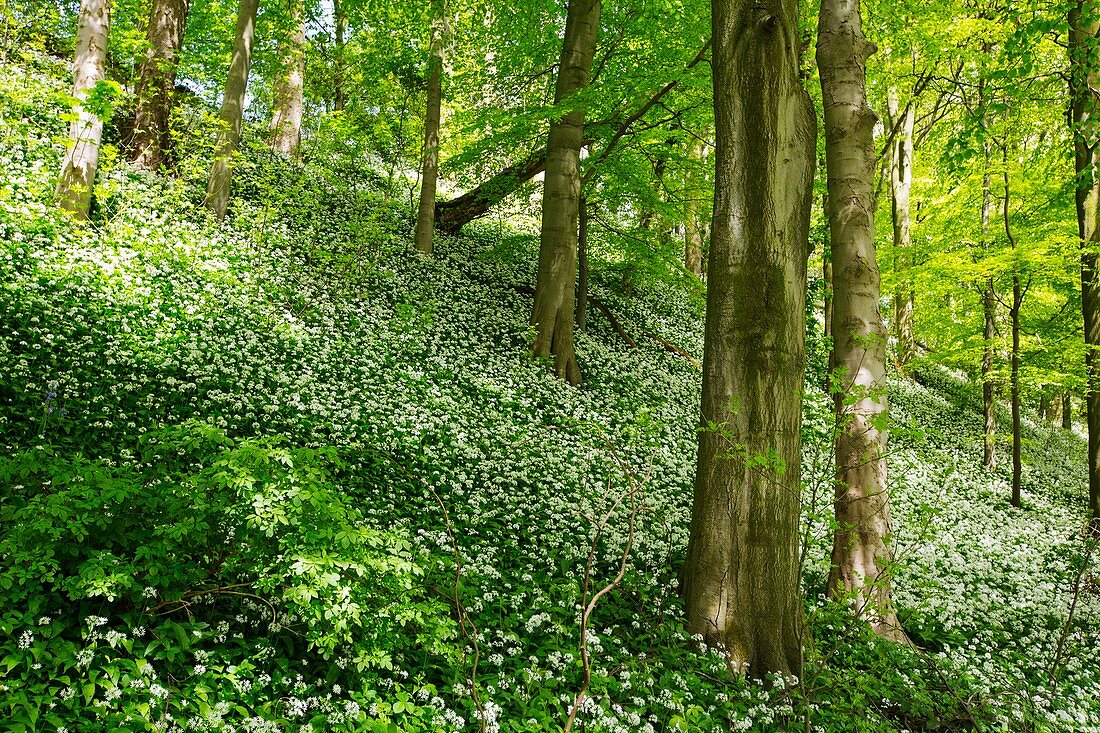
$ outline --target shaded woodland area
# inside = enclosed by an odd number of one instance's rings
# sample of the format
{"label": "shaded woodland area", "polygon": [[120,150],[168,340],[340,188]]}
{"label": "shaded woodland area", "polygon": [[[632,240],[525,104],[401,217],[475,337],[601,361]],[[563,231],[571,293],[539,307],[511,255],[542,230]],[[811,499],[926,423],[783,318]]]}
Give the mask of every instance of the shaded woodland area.
{"label": "shaded woodland area", "polygon": [[1037,3],[869,1],[445,0],[401,4],[359,0],[79,0],[0,0],[0,731],[53,731],[1100,731],[1100,168],[1100,0]]}

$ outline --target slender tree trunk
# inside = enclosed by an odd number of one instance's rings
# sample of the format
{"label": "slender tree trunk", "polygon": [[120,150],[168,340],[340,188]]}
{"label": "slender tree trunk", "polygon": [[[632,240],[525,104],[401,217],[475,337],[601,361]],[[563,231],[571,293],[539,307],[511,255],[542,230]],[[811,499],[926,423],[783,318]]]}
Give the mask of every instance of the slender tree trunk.
{"label": "slender tree trunk", "polygon": [[586,315],[588,295],[588,249],[587,245],[588,237],[588,226],[589,216],[587,198],[582,193],[579,204],[578,249],[578,279],[576,305],[576,326],[578,331],[583,331],[586,324]]}
{"label": "slender tree trunk", "polygon": [[1053,421],[1052,398],[1048,385],[1044,385],[1040,394],[1039,414],[1044,421]]}
{"label": "slender tree trunk", "polygon": [[[991,471],[996,467],[996,431],[997,427],[995,393],[993,380],[994,362],[994,347],[996,335],[996,294],[991,276],[987,281],[982,296],[984,324],[983,337],[983,354],[981,368],[983,393],[984,437],[983,466]],[[992,193],[990,167],[991,163],[990,146],[987,140],[985,144],[985,172],[983,176],[982,193],[981,228],[982,236],[981,247],[984,253],[990,248],[989,229],[994,203]],[[987,124],[983,121],[983,128]]]}
{"label": "slender tree trunk", "polygon": [[889,576],[892,560],[886,459],[887,430],[881,421],[887,412],[885,361],[886,333],[879,307],[880,281],[874,246],[874,188],[875,158],[873,131],[877,118],[866,102],[865,60],[877,49],[862,35],[859,0],[823,0],[819,18],[817,56],[824,102],[826,160],[830,207],[829,214],[834,296],[833,305],[834,348],[845,400],[838,416],[836,451],[837,475],[835,513],[837,524],[828,585],[831,596],[850,600],[860,617],[868,620],[879,635],[901,642],[908,642],[897,618]]}
{"label": "slender tree trunk", "polygon": [[1097,50],[1100,45],[1100,0],[1076,0],[1069,13],[1072,116],[1077,181],[1076,190],[1076,206],[1081,246],[1082,300],[1086,354],[1086,407],[1088,434],[1088,460],[1090,513],[1096,527],[1100,527],[1100,350],[1100,238],[1100,149],[1096,146],[1100,133],[1100,114],[1094,90],[1100,87],[1100,64],[1097,60]]}
{"label": "slender tree trunk", "polygon": [[346,27],[346,11],[344,7],[345,0],[333,0],[334,18],[335,25],[334,32],[335,37],[333,82],[334,88],[334,111],[343,111],[346,103],[344,84],[344,54]]}
{"label": "slender tree trunk", "polygon": [[913,103],[900,111],[896,91],[890,90],[888,104],[890,117],[893,122],[902,114],[900,130],[892,144],[890,153],[891,175],[891,205],[893,227],[894,265],[898,280],[894,300],[894,326],[899,363],[904,367],[908,365],[915,353],[913,330],[914,290],[909,270],[912,263],[912,246],[910,200],[913,181],[913,168],[915,111]]}
{"label": "slender tree trunk", "polygon": [[237,151],[239,145],[245,99],[259,0],[240,0],[238,11],[234,45],[220,113],[221,127],[215,147],[214,159],[207,184],[206,206],[211,209],[219,220],[225,217],[230,195],[232,158]]}
{"label": "slender tree trunk", "polygon": [[[88,216],[94,187],[103,128],[103,120],[80,104],[76,111],[76,117],[70,125],[69,144],[63,159],[56,195],[62,208],[84,218]],[[82,0],[79,11],[76,47],[73,66],[74,96],[80,103],[94,86],[105,78],[105,66],[110,25],[110,0]]]}
{"label": "slender tree trunk", "polygon": [[[685,217],[685,249],[684,260],[687,271],[698,278],[702,277],[703,248],[704,244],[702,214],[700,205],[704,192],[697,187],[691,186],[689,181],[687,195]],[[696,165],[701,166],[706,154],[706,146],[702,141],[692,144],[689,153],[691,159]],[[694,171],[688,175],[694,177],[702,177]]]}
{"label": "slender tree trunk", "polygon": [[446,22],[444,0],[432,0],[432,33],[430,46],[429,71],[427,89],[427,106],[425,120],[421,183],[418,217],[415,233],[415,248],[425,254],[431,256],[439,162],[439,135],[441,111],[441,94],[445,32]]}
{"label": "slender tree trunk", "polygon": [[[1014,265],[1013,274],[1013,297],[1010,312],[1012,336],[1010,391],[1013,439],[1012,450],[1013,469],[1012,474],[1011,505],[1019,509],[1022,505],[1021,487],[1022,473],[1022,435],[1021,431],[1019,366],[1020,358],[1020,312],[1025,291],[1021,284],[1018,268]],[[1011,250],[1016,251],[1017,243],[1011,227],[1010,209],[1011,193],[1008,166],[1008,153],[1007,146],[1002,146],[1002,152],[1004,193],[1003,206],[1003,220],[1005,231]]]}
{"label": "slender tree trunk", "polygon": [[805,299],[808,234],[816,137],[812,104],[799,79],[800,50],[797,0],[779,0],[766,8],[738,0],[716,0],[712,3],[714,90],[717,147],[713,227],[709,259],[699,454],[689,543],[683,577],[687,623],[692,633],[702,634],[708,645],[726,648],[732,662],[754,678],[770,672],[801,674],[802,614],[798,564],[800,495],[801,398],[805,361]]}
{"label": "slender tree trunk", "polygon": [[286,43],[282,66],[276,80],[272,116],[269,129],[273,149],[287,156],[297,156],[300,148],[303,111],[306,39],[305,19],[303,0],[291,0],[291,13],[294,29]]}
{"label": "slender tree trunk", "polygon": [[[584,107],[574,110],[551,123],[547,148],[540,239],[540,249],[535,300],[531,321],[536,330],[532,353],[536,357],[553,358],[555,375],[573,384],[581,382],[581,373],[575,357],[573,334],[580,183],[580,150],[583,143]],[[601,7],[601,0],[569,0],[566,27],[555,93],[555,104],[560,105],[587,85],[595,51]]]}
{"label": "slender tree trunk", "polygon": [[146,36],[148,47],[141,69],[136,92],[137,101],[132,144],[134,162],[149,170],[156,170],[164,165],[172,143],[169,125],[179,54],[183,41],[189,5],[188,0],[153,0]]}
{"label": "slender tree trunk", "polygon": [[1061,422],[1063,430],[1073,430],[1072,411],[1072,397],[1068,391],[1062,394],[1062,417]]}

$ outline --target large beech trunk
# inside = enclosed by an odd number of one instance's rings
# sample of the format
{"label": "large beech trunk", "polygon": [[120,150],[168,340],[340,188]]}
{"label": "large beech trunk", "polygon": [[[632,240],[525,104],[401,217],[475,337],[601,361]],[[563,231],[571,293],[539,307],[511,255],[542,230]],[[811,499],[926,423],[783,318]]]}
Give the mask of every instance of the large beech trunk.
{"label": "large beech trunk", "polygon": [[801,671],[803,622],[799,586],[801,397],[805,362],[805,301],[808,234],[816,135],[812,104],[799,79],[798,1],[778,0],[763,6],[737,0],[715,0],[712,4],[716,138],[716,182],[709,263],[699,450],[689,545],[683,574],[685,607],[690,632],[702,635],[708,645],[723,647],[739,670],[758,678],[769,672],[798,675]]}
{"label": "large beech trunk", "polygon": [[156,170],[164,165],[171,146],[171,139],[169,125],[179,54],[183,42],[189,5],[188,0],[154,0],[146,33],[148,47],[145,60],[142,64],[136,92],[136,107],[132,145],[134,162],[149,170]]}
{"label": "large beech trunk", "polygon": [[212,210],[218,219],[224,218],[229,201],[232,170],[230,165],[239,145],[243,113],[259,0],[240,0],[237,18],[234,45],[220,113],[221,126],[215,148],[214,159],[207,184],[206,206]]}
{"label": "large beech trunk", "polygon": [[878,634],[897,641],[908,641],[896,617],[889,574],[892,561],[886,459],[887,430],[881,421],[887,411],[885,362],[886,333],[879,307],[880,283],[874,244],[874,180],[875,158],[873,130],[877,117],[867,104],[865,92],[865,63],[876,48],[863,37],[858,0],[823,0],[819,17],[817,59],[823,91],[833,289],[834,349],[845,399],[837,414],[835,517],[838,525],[833,546],[828,587],[833,598],[849,600],[861,618],[867,619]]}
{"label": "large beech trunk", "polygon": [[432,245],[439,161],[439,133],[441,113],[441,93],[444,47],[445,9],[443,0],[432,0],[432,33],[430,47],[427,93],[420,194],[418,216],[414,239],[416,249],[429,256],[432,252]]}
{"label": "large beech trunk", "polygon": [[287,156],[297,156],[300,146],[303,111],[306,31],[302,0],[292,0],[291,13],[294,29],[291,36],[285,41],[281,68],[275,82],[274,99],[269,131],[273,149]]}
{"label": "large beech trunk", "polygon": [[1075,147],[1076,205],[1081,251],[1082,308],[1083,312],[1087,386],[1085,395],[1088,433],[1088,461],[1090,513],[1095,525],[1100,528],[1100,350],[1100,245],[1100,154],[1096,142],[1100,134],[1100,111],[1094,90],[1100,87],[1100,65],[1097,61],[1096,49],[1100,43],[1100,0],[1077,0],[1070,10],[1071,120]]}
{"label": "large beech trunk", "polygon": [[[573,341],[575,291],[580,185],[580,150],[583,143],[584,107],[573,110],[551,124],[548,139],[540,237],[540,249],[534,306],[530,322],[536,331],[531,353],[536,357],[553,358],[555,375],[573,384],[581,382],[581,373],[576,360]],[[555,104],[561,104],[587,85],[595,52],[601,6],[600,0],[570,0],[555,93]]]}
{"label": "large beech trunk", "polygon": [[[61,207],[81,217],[88,217],[98,163],[104,121],[81,105],[76,109],[76,117],[70,125],[69,142],[63,160],[56,194]],[[79,11],[76,47],[73,66],[74,96],[79,102],[84,100],[92,88],[105,78],[105,65],[110,25],[110,0],[82,0]]]}
{"label": "large beech trunk", "polygon": [[888,98],[889,116],[894,124],[901,124],[890,149],[891,189],[891,208],[893,228],[893,254],[897,283],[894,299],[894,328],[899,362],[904,367],[911,361],[915,353],[913,329],[914,289],[909,270],[912,263],[912,244],[910,199],[913,182],[913,169],[915,110],[913,104],[909,104],[904,110],[900,110],[896,93],[892,89]]}

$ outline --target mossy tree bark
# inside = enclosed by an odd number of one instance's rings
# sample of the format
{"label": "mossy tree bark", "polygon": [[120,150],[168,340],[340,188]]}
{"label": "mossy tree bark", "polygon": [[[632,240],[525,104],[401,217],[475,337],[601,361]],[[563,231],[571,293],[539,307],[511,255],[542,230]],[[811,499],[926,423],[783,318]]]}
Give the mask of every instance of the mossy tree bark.
{"label": "mossy tree bark", "polygon": [[275,82],[274,99],[269,130],[272,148],[286,156],[297,156],[300,148],[303,113],[306,37],[305,18],[302,0],[291,0],[290,11],[293,27],[292,33],[283,45],[284,51],[280,69]]}
{"label": "mossy tree bark", "polygon": [[866,59],[877,50],[862,34],[859,0],[823,0],[819,14],[817,60],[823,94],[833,289],[834,350],[844,396],[837,413],[835,517],[838,525],[834,540],[828,588],[833,598],[844,599],[882,636],[899,641],[908,640],[898,621],[889,576],[893,559],[889,545],[890,523],[885,450],[887,441],[886,333],[879,307],[880,279],[874,244],[874,178],[876,157],[872,133],[877,118],[866,101]]}
{"label": "mossy tree bark", "polygon": [[[88,217],[94,187],[104,120],[80,103],[70,127],[69,142],[63,159],[56,193],[60,207],[82,217]],[[105,78],[105,66],[110,26],[111,0],[82,0],[79,10],[76,45],[73,67],[74,89],[73,96],[82,104],[94,87]]]}
{"label": "mossy tree bark", "polygon": [[808,238],[816,133],[812,104],[799,79],[800,48],[796,0],[756,3],[739,0],[716,0],[712,3],[714,88],[716,131],[716,183],[708,278],[700,438],[690,537],[683,577],[687,622],[691,632],[701,634],[709,645],[724,647],[741,670],[755,677],[771,672],[796,675],[801,673],[803,623],[798,568],[800,493],[801,398],[805,361],[805,299]]}
{"label": "mossy tree bark", "polygon": [[239,145],[245,99],[259,0],[239,0],[234,45],[220,113],[221,127],[215,147],[214,158],[207,184],[206,206],[211,209],[219,220],[224,218],[229,202],[232,171],[231,164]]}
{"label": "mossy tree bark", "polygon": [[1071,70],[1071,123],[1074,140],[1076,181],[1076,205],[1081,253],[1082,306],[1086,352],[1086,408],[1088,437],[1089,509],[1095,525],[1100,527],[1100,270],[1100,169],[1100,111],[1096,91],[1100,86],[1100,0],[1076,0],[1069,13],[1070,37],[1069,53]]}
{"label": "mossy tree bark", "polygon": [[441,114],[442,82],[446,18],[444,0],[431,0],[432,30],[429,57],[429,70],[427,84],[427,92],[420,194],[417,225],[415,231],[414,243],[417,250],[427,255],[432,254],[434,220],[439,162],[439,135]]}
{"label": "mossy tree bark", "polygon": [[132,147],[133,161],[148,170],[157,170],[165,164],[172,144],[169,125],[177,68],[186,26],[189,5],[188,0],[154,0],[146,32],[147,48],[146,57],[142,64],[136,92],[136,106]]}
{"label": "mossy tree bark", "polygon": [[573,339],[575,291],[580,185],[580,152],[583,142],[584,108],[569,99],[587,86],[595,52],[601,6],[600,0],[569,0],[565,33],[555,92],[555,104],[568,109],[561,118],[551,123],[548,139],[540,237],[540,249],[535,299],[531,322],[536,331],[532,351],[533,356],[553,359],[555,375],[573,384],[581,382],[581,373],[576,360]]}

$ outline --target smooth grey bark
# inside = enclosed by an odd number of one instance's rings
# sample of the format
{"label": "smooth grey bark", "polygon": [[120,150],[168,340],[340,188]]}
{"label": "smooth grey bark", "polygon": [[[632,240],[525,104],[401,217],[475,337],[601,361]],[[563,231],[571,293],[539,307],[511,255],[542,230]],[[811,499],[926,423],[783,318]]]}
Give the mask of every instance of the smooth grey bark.
{"label": "smooth grey bark", "polygon": [[834,351],[844,400],[837,413],[835,518],[837,523],[827,589],[834,598],[845,600],[880,636],[901,642],[909,642],[897,618],[890,578],[893,557],[889,543],[891,533],[885,452],[888,435],[884,422],[888,409],[886,394],[886,332],[879,307],[880,279],[874,244],[874,181],[876,158],[872,131],[878,119],[866,101],[866,59],[877,50],[862,34],[859,0],[822,0],[818,27],[817,60],[823,96],[833,288]]}
{"label": "smooth grey bark", "polygon": [[148,170],[157,170],[167,162],[167,156],[172,144],[169,125],[179,54],[183,42],[189,6],[188,0],[153,0],[146,32],[147,50],[141,69],[136,91],[136,106],[132,150],[133,162]]}
{"label": "smooth grey bark", "polygon": [[[582,377],[575,355],[573,335],[580,184],[580,150],[583,144],[584,108],[572,103],[570,111],[550,124],[543,194],[539,257],[535,299],[531,320],[536,332],[531,351],[534,356],[553,360],[555,375],[573,384],[579,383]],[[601,6],[600,0],[570,0],[555,93],[555,105],[563,105],[588,84],[596,46]]]}
{"label": "smooth grey bark", "polygon": [[907,366],[915,354],[915,347],[913,331],[914,287],[909,271],[912,264],[912,245],[910,200],[913,183],[915,109],[913,104],[908,104],[904,110],[899,109],[897,93],[892,88],[888,95],[888,114],[892,123],[901,122],[890,149],[891,207],[893,230],[893,258],[897,284],[893,300],[894,310],[893,326],[897,343],[897,357],[902,367]]}
{"label": "smooth grey bark", "polygon": [[691,632],[726,650],[733,666],[756,678],[768,673],[801,674],[803,624],[798,560],[800,500],[801,399],[805,362],[805,302],[809,225],[816,133],[812,104],[799,78],[798,0],[779,0],[765,5],[738,0],[715,0],[712,4],[713,55],[716,137],[714,213],[709,257],[700,436],[689,545],[683,574],[686,617]]}
{"label": "smooth grey bark", "polygon": [[282,46],[284,50],[280,69],[275,82],[272,116],[269,126],[270,141],[273,149],[287,156],[297,156],[300,148],[303,113],[306,39],[305,16],[302,0],[292,0],[290,10],[294,28],[291,35]]}
{"label": "smooth grey bark", "polygon": [[94,186],[104,123],[100,117],[80,104],[97,84],[105,78],[105,66],[110,27],[110,0],[82,0],[79,8],[76,45],[73,67],[73,95],[78,101],[76,117],[70,125],[69,140],[62,162],[56,195],[62,208],[84,218],[88,217]]}
{"label": "smooth grey bark", "polygon": [[1069,48],[1071,87],[1071,125],[1074,139],[1076,182],[1076,203],[1081,255],[1082,306],[1086,352],[1086,391],[1085,395],[1088,437],[1089,510],[1095,527],[1100,528],[1100,350],[1100,223],[1100,148],[1100,112],[1095,91],[1100,85],[1100,64],[1097,60],[1097,52],[1100,47],[1100,0],[1076,0],[1069,12],[1070,39]]}
{"label": "smooth grey bark", "polygon": [[239,145],[243,114],[259,0],[239,0],[234,45],[220,113],[221,126],[215,148],[214,158],[207,184],[206,206],[211,209],[219,220],[224,218],[229,202],[232,171],[231,163]]}
{"label": "smooth grey bark", "polygon": [[444,45],[446,21],[444,0],[431,0],[432,30],[429,55],[429,64],[420,194],[417,225],[415,231],[414,243],[417,250],[430,256],[432,251],[439,158],[439,135],[441,112],[441,91],[444,56]]}

